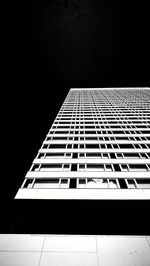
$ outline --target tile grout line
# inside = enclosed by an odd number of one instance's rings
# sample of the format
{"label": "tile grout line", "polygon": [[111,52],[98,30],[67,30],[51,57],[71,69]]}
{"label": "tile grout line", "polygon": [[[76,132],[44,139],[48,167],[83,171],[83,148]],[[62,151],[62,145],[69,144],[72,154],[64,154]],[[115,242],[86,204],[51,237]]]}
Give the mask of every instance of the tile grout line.
{"label": "tile grout line", "polygon": [[40,266],[41,260],[43,249],[45,242],[46,235],[45,237],[44,235],[44,238],[41,251],[40,254],[40,256],[38,266]]}
{"label": "tile grout line", "polygon": [[44,251],[41,253],[87,253],[94,254],[97,252],[93,251],[69,251],[67,250],[68,251],[63,251],[59,250],[61,251],[57,250],[59,251],[53,250],[49,250],[51,251]]}
{"label": "tile grout line", "polygon": [[98,248],[97,239],[97,235],[95,236],[96,240],[96,252],[97,256],[98,266],[100,266],[98,253]]}
{"label": "tile grout line", "polygon": [[2,252],[15,252],[22,253],[20,252],[33,253],[38,253],[42,251],[32,250],[0,250],[0,254]]}

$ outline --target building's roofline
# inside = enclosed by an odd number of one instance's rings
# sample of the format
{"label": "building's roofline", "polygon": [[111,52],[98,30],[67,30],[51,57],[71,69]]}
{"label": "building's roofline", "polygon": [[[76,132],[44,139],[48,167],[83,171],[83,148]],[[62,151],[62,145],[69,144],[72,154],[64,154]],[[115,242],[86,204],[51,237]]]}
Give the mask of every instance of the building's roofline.
{"label": "building's roofline", "polygon": [[131,89],[150,89],[150,87],[117,87],[113,88],[70,88],[70,90],[108,90],[106,89],[112,90],[116,90],[120,89],[118,90]]}

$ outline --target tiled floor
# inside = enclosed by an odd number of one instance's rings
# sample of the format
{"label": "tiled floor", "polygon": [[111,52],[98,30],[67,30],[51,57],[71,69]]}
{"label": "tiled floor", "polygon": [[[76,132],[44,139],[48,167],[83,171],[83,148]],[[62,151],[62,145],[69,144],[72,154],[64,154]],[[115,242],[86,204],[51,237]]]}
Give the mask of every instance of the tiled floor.
{"label": "tiled floor", "polygon": [[63,236],[65,237],[59,236],[51,236],[45,238],[45,242],[44,244],[43,251],[47,251],[62,252],[96,252],[96,245],[95,236]]}
{"label": "tiled floor", "polygon": [[70,235],[0,235],[0,266],[22,266],[26,265],[35,266],[102,266],[150,266],[150,236],[84,236],[78,235],[74,236]]}
{"label": "tiled floor", "polygon": [[143,237],[115,237],[117,236],[109,237],[103,237],[99,236],[97,237],[98,245],[98,254],[99,260],[101,263],[101,265],[109,266],[110,265],[128,266],[132,265],[141,266],[150,266],[150,248],[148,244],[147,239]]}

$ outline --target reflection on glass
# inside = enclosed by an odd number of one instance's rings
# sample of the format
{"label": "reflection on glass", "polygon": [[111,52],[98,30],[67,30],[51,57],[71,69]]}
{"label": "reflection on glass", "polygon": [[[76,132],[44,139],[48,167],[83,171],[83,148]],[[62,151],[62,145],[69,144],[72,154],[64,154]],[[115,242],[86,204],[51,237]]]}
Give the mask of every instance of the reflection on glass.
{"label": "reflection on glass", "polygon": [[109,180],[109,188],[118,188],[116,181],[117,180]]}
{"label": "reflection on glass", "polygon": [[88,179],[87,184],[87,188],[108,188],[108,181],[103,179]]}

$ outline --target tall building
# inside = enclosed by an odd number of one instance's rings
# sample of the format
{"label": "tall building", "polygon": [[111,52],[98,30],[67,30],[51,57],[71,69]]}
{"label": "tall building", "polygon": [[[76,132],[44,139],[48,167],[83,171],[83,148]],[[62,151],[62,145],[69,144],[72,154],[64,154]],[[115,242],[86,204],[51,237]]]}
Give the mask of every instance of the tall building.
{"label": "tall building", "polygon": [[23,183],[16,195],[15,199],[99,199],[128,199],[132,200],[139,199],[150,199],[150,92],[149,88],[99,88],[91,89],[70,89],[68,94],[39,151],[24,179]]}

